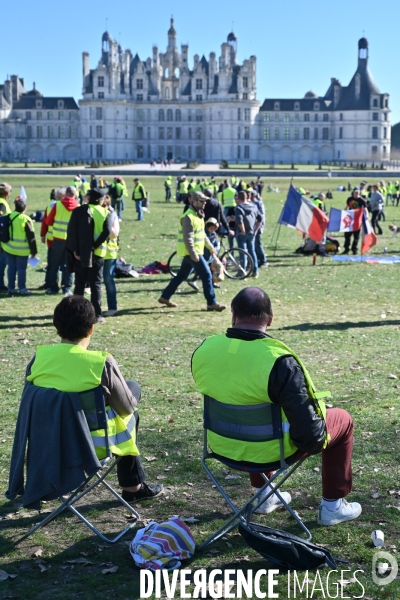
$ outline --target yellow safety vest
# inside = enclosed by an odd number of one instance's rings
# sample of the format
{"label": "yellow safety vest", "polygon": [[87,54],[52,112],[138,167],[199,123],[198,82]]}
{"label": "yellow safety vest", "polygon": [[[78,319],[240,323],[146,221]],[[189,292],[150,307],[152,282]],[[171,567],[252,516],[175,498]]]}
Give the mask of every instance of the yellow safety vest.
{"label": "yellow safety vest", "polygon": [[53,226],[53,237],[64,240],[68,239],[67,238],[67,231],[69,222],[71,217],[72,211],[68,210],[62,203],[61,201],[56,201],[56,208]]}
{"label": "yellow safety vest", "polygon": [[198,255],[204,255],[204,241],[205,237],[204,224],[204,219],[201,217],[190,207],[182,216],[180,219],[180,227],[178,235],[177,254],[182,257],[189,255],[189,252],[184,242],[183,235],[182,223],[182,219],[187,216],[191,221],[193,226],[194,238],[194,249]]}
{"label": "yellow safety vest", "polygon": [[136,200],[144,199],[146,195],[144,187],[141,183],[138,183],[135,187],[133,191],[133,199]]}
{"label": "yellow safety vest", "polygon": [[224,207],[224,208],[235,207],[236,205],[235,199],[236,193],[237,193],[235,189],[231,187],[227,187],[229,188],[225,188],[222,192],[222,203]]}
{"label": "yellow safety vest", "polygon": [[[47,236],[47,241],[52,241],[54,237],[53,232],[53,225],[49,225],[48,228],[46,236]],[[45,217],[47,217],[51,211],[55,203],[55,201],[52,201],[46,208],[45,213]]]}
{"label": "yellow safety vest", "polygon": [[117,259],[119,249],[118,238],[115,238],[111,240],[107,240],[107,245],[105,257],[104,256],[105,260],[113,259]]}
{"label": "yellow safety vest", "polygon": [[30,217],[23,213],[19,213],[14,211],[9,214],[10,224],[10,241],[1,243],[3,250],[10,254],[18,256],[30,256],[30,250],[25,229],[27,222],[31,223],[33,229],[33,223]]}
{"label": "yellow safety vest", "polygon": [[[270,337],[251,341],[229,338],[225,334],[209,337],[192,355],[192,373],[197,387],[201,393],[225,404],[247,406],[255,406],[272,402],[268,395],[268,382],[271,371],[277,359],[282,356],[291,355],[299,362],[304,374],[309,397],[320,417],[325,419],[326,411],[325,404],[318,399],[330,393],[316,393],[314,385],[307,370],[298,357],[283,343]],[[208,431],[208,442],[212,450],[218,454],[236,461],[243,461],[263,464],[280,460],[280,444],[278,439],[263,441],[242,442]],[[284,454],[285,458],[292,456],[298,450],[290,437],[290,425],[284,412],[281,408]],[[272,423],[260,423],[260,425],[272,426]]]}
{"label": "yellow safety vest", "polygon": [[[108,211],[106,208],[99,205],[90,205],[92,212],[94,223],[94,241],[96,241],[103,231],[103,226],[106,219],[108,215]],[[107,245],[105,241],[99,247],[94,250],[94,254],[100,257],[105,258],[107,250]]]}
{"label": "yellow safety vest", "polygon": [[10,207],[8,203],[4,198],[0,198],[0,204],[3,204],[5,206],[6,210],[7,211],[3,214],[7,214],[6,215],[11,213],[11,211]]}
{"label": "yellow safety vest", "polygon": [[182,194],[187,194],[188,192],[188,182],[186,181],[181,181],[179,185],[179,193]]}
{"label": "yellow safety vest", "polygon": [[[38,346],[34,362],[27,380],[39,387],[56,389],[62,392],[85,392],[101,385],[102,374],[108,352],[90,351],[77,345],[60,343],[56,345]],[[112,453],[119,456],[139,454],[135,441],[135,427],[136,423],[134,413],[123,418],[107,404],[106,409],[108,428],[109,447]],[[105,436],[105,430],[94,430],[91,434],[97,456],[101,459],[106,457]]]}

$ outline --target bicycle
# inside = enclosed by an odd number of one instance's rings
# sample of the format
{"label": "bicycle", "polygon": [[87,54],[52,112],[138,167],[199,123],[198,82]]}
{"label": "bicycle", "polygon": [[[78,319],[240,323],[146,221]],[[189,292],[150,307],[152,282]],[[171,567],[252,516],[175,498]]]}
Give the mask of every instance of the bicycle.
{"label": "bicycle", "polygon": [[[224,246],[223,241],[224,235],[219,234],[223,253],[218,255],[219,260],[222,262],[224,268],[224,272],[227,277],[231,279],[236,279],[240,280],[250,276],[253,271],[253,260],[249,253],[246,250],[236,247],[229,249]],[[177,273],[181,263],[182,257],[179,257],[176,251],[172,253],[167,262],[169,273],[174,277]],[[212,261],[212,255],[209,261],[209,265]]]}

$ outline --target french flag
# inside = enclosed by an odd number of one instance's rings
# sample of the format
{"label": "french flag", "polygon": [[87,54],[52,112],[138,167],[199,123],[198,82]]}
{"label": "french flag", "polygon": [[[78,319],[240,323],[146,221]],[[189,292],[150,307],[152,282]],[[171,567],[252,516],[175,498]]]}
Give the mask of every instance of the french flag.
{"label": "french flag", "polygon": [[354,210],[342,210],[331,208],[329,218],[328,231],[333,232],[350,232],[359,231],[361,228],[362,219],[363,215],[363,208],[359,208]]}
{"label": "french flag", "polygon": [[377,244],[377,237],[373,229],[368,217],[368,213],[366,209],[364,209],[362,220],[362,246],[361,250],[362,254],[366,253],[370,248]]}
{"label": "french flag", "polygon": [[299,192],[291,184],[286,201],[278,221],[279,224],[294,228],[304,233],[317,243],[321,243],[326,232],[329,220],[327,216],[307,198]]}

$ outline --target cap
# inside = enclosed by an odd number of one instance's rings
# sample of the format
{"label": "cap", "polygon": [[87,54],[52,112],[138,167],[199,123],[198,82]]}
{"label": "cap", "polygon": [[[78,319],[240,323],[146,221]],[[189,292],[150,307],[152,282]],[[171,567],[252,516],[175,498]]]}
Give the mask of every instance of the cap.
{"label": "cap", "polygon": [[201,192],[193,192],[191,198],[192,196],[192,200],[206,202],[209,198],[206,196]]}
{"label": "cap", "polygon": [[105,195],[106,195],[106,191],[102,189],[97,188],[93,188],[93,189],[88,190],[89,202],[90,204],[94,204],[98,203],[98,200]]}
{"label": "cap", "polygon": [[205,225],[214,225],[218,227],[219,225],[218,221],[214,217],[210,217],[205,223]]}
{"label": "cap", "polygon": [[0,192],[10,192],[12,191],[12,187],[8,183],[2,182],[4,183],[0,183]]}

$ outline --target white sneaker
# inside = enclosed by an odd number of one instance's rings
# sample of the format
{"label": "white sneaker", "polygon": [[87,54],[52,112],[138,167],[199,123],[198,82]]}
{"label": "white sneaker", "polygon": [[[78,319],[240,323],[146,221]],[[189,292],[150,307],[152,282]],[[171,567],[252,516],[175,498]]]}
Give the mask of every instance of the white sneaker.
{"label": "white sneaker", "polygon": [[321,504],[319,507],[318,519],[317,521],[319,525],[328,526],[334,525],[357,518],[362,513],[362,508],[360,504],[356,502],[350,503],[343,498],[342,499],[339,508],[333,511],[331,511]]}
{"label": "white sneaker", "polygon": [[[272,512],[277,509],[284,507],[284,506],[276,494],[272,494],[269,498],[262,503],[254,512],[260,514],[267,514]],[[290,493],[286,492],[279,492],[283,499],[287,503],[291,503],[291,497]]]}

